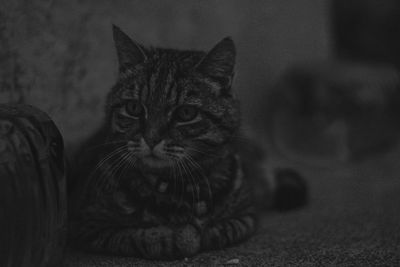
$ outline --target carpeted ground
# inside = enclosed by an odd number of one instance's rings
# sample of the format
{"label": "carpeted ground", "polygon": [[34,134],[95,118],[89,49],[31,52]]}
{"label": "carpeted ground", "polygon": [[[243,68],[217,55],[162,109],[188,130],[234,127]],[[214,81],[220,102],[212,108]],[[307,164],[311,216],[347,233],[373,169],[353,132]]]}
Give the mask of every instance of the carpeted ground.
{"label": "carpeted ground", "polygon": [[154,262],[131,258],[119,258],[82,254],[78,252],[71,252],[67,254],[66,267],[135,266],[400,266],[400,151],[349,166],[340,166],[325,168],[299,167],[310,183],[310,204],[303,209],[287,213],[272,213],[263,215],[261,227],[256,235],[248,241],[235,247],[213,252],[203,253],[193,258],[182,261],[164,262]]}

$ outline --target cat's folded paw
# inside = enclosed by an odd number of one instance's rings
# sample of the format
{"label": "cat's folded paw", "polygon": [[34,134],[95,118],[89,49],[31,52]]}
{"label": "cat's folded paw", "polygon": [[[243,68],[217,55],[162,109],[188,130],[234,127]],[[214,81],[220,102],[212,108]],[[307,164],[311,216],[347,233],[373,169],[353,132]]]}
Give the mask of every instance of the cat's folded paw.
{"label": "cat's folded paw", "polygon": [[199,252],[201,247],[201,236],[198,230],[193,226],[189,224],[184,226],[177,229],[176,236],[176,246],[179,252],[183,257],[192,256]]}

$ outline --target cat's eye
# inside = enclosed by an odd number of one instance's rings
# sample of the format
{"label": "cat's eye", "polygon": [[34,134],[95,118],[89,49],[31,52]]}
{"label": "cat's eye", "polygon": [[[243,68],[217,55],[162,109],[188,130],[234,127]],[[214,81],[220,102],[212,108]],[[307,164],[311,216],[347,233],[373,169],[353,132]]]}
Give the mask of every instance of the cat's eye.
{"label": "cat's eye", "polygon": [[180,107],[178,107],[175,111],[175,117],[178,122],[188,122],[194,120],[198,115],[199,111],[196,107],[188,105],[184,105]]}
{"label": "cat's eye", "polygon": [[142,104],[137,101],[130,101],[128,102],[127,102],[125,107],[126,113],[130,116],[137,118],[138,118],[143,115],[144,111]]}

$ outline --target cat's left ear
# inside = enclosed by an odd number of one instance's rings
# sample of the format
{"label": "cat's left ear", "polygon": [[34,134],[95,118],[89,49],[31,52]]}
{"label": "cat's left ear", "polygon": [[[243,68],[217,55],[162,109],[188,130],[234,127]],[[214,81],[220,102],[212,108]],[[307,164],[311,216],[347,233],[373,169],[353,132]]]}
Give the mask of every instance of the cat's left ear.
{"label": "cat's left ear", "polygon": [[230,37],[226,37],[215,45],[204,57],[196,67],[196,71],[204,75],[213,79],[220,84],[222,90],[230,90],[232,81],[234,75],[234,71],[236,54],[236,49],[233,41]]}
{"label": "cat's left ear", "polygon": [[128,68],[144,62],[147,57],[143,47],[135,42],[118,27],[113,24],[113,35],[116,48],[118,57],[120,72],[124,72]]}

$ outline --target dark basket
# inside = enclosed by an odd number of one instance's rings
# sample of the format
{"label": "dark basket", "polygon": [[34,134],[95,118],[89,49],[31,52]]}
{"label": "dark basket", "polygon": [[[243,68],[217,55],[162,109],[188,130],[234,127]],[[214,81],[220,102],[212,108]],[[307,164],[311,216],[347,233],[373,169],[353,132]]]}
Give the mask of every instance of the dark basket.
{"label": "dark basket", "polygon": [[50,118],[43,112],[31,106],[23,105],[0,105],[0,226],[0,266],[25,267],[60,266],[66,238],[66,219],[67,215],[66,198],[66,183],[63,139],[57,128]]}

